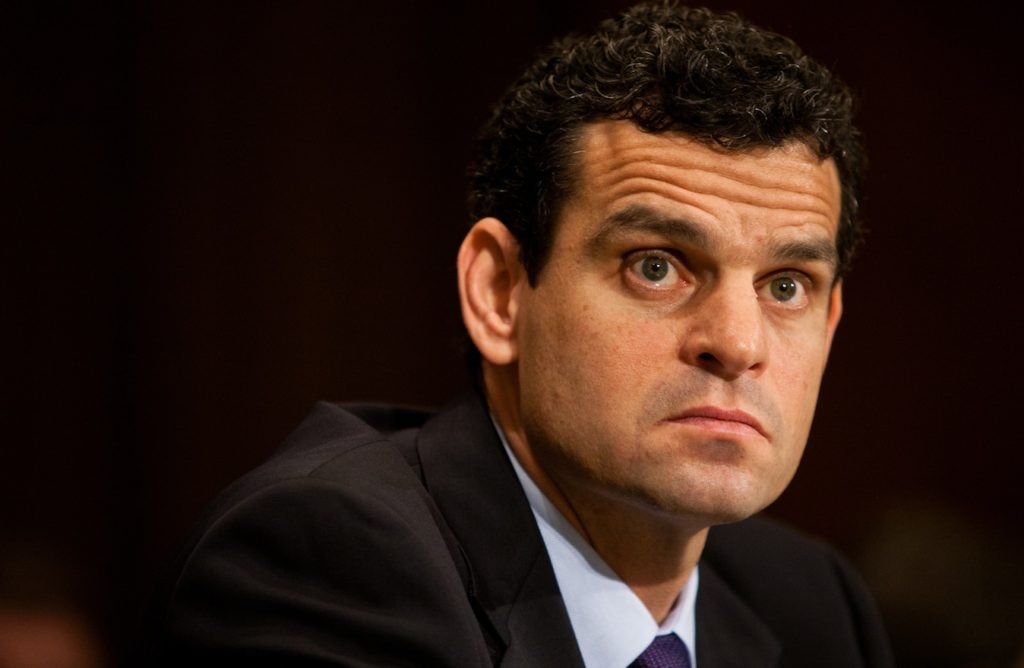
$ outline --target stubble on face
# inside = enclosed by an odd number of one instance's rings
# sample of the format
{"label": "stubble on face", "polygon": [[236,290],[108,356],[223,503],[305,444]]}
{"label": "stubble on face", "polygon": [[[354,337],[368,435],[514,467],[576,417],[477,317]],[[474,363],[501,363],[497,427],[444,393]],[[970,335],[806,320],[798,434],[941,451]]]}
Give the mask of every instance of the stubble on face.
{"label": "stubble on face", "polygon": [[602,404],[607,394],[589,378],[574,374],[575,368],[552,361],[549,368],[560,371],[572,392],[557,395],[559,388],[531,395],[537,399],[525,403],[523,426],[533,456],[577,512],[584,499],[606,508],[621,504],[671,523],[707,525],[738,520],[753,514],[790,482],[800,455],[793,457],[793,466],[775,467],[773,445],[768,440],[706,435],[697,438],[672,421],[674,416],[699,405],[742,406],[744,411],[756,416],[765,431],[780,442],[791,439],[775,400],[757,383],[742,381],[729,385],[712,375],[691,368],[647,387],[635,386],[625,391],[635,397],[636,410],[623,419],[612,417],[613,429],[606,420],[615,410]]}
{"label": "stubble on face", "polygon": [[[834,243],[838,212],[838,184],[832,165],[818,162],[805,147],[787,147],[748,154],[724,154],[679,136],[646,134],[622,122],[597,123],[582,135],[580,190],[564,207],[548,262],[536,287],[524,291],[517,328],[522,353],[518,362],[518,394],[526,449],[542,470],[535,472],[558,488],[546,490],[576,506],[587,504],[628,508],[672,521],[714,523],[739,519],[760,510],[777,496],[791,479],[803,450],[828,347],[826,288],[818,279],[813,313],[780,315],[767,303],[757,325],[764,328],[765,358],[748,372],[728,375],[686,357],[694,330],[715,323],[707,308],[751,308],[745,297],[717,294],[744,285],[761,309],[760,279],[781,268],[764,256],[763,247],[797,242]],[[706,249],[646,232],[600,238],[600,226],[631,205],[646,207],[668,218],[690,219],[716,243]],[[638,297],[624,280],[633,251],[648,247],[666,252],[694,287]],[[741,410],[756,417],[765,432],[762,438],[709,432],[672,417],[701,405]]]}

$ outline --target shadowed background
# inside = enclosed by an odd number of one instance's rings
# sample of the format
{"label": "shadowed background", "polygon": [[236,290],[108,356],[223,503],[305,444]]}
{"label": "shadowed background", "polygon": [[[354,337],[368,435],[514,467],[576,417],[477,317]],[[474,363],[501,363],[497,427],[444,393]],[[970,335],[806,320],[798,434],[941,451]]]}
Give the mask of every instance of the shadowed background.
{"label": "shadowed background", "polygon": [[[3,136],[3,366],[0,477],[0,608],[54,603],[86,619],[112,662],[123,658],[154,573],[217,490],[268,455],[317,399],[366,399],[437,406],[465,385],[453,258],[466,224],[464,175],[471,139],[494,101],[538,48],[560,33],[589,28],[626,1],[536,1],[492,6],[329,2],[197,3],[29,3],[4,5]],[[769,512],[838,545],[857,562],[883,607],[904,666],[1009,666],[1024,642],[1019,414],[1022,187],[1021,78],[1015,23],[993,1],[957,11],[893,6],[878,0],[834,6],[799,0],[761,2],[710,3],[793,37],[806,51],[833,68],[858,92],[871,164],[865,206],[871,236],[846,286],[846,304],[806,458],[795,482]]]}

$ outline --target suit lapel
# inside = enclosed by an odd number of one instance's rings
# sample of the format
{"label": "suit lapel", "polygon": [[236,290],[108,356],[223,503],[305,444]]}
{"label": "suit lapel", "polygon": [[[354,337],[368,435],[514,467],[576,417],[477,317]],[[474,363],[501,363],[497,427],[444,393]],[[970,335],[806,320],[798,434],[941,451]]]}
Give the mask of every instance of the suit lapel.
{"label": "suit lapel", "polygon": [[502,646],[497,648],[501,666],[583,666],[568,616],[529,504],[501,445],[482,399],[477,394],[464,397],[429,421],[420,432],[417,447],[425,484],[459,543],[469,565],[470,595],[488,618]]}
{"label": "suit lapel", "polygon": [[[425,484],[460,546],[468,564],[470,597],[490,623],[491,647],[495,664],[508,667],[553,665],[583,668],[583,664],[555,577],[529,504],[502,447],[481,397],[474,394],[460,399],[425,424],[417,438],[417,450]],[[724,668],[778,665],[782,645],[760,618],[744,603],[710,564],[702,561],[697,606],[697,656],[701,668]]]}
{"label": "suit lapel", "polygon": [[700,567],[700,581],[696,606],[697,660],[700,668],[735,668],[777,666],[782,645],[774,634],[761,620],[736,594],[709,564],[702,561]]}

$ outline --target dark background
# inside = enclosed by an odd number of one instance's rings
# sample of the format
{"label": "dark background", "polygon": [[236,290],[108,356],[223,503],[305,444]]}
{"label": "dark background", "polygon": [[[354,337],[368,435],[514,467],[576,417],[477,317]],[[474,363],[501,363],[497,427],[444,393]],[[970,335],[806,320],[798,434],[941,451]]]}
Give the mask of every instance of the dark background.
{"label": "dark background", "polygon": [[[90,619],[112,662],[122,659],[154,573],[216,490],[267,456],[316,399],[374,399],[436,406],[464,385],[453,256],[466,225],[464,172],[471,139],[491,104],[539,46],[567,31],[589,28],[625,1],[535,2],[493,4],[298,2],[228,3],[27,3],[2,5],[2,128],[2,425],[0,453],[0,551],[8,558],[0,598],[14,591],[45,591],[70,603]],[[904,665],[1008,666],[1024,642],[1020,409],[1022,188],[1021,69],[1017,23],[992,1],[955,9],[893,6],[880,0],[833,5],[799,0],[746,1],[722,4],[793,38],[856,88],[872,165],[866,201],[870,240],[846,286],[846,305],[809,448],[797,480],[770,512],[840,546],[862,569],[882,605]]]}

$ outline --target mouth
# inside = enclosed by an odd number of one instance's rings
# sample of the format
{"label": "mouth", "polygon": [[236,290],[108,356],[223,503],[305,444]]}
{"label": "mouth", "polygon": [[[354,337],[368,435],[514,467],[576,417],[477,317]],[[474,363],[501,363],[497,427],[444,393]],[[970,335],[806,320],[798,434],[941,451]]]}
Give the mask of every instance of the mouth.
{"label": "mouth", "polygon": [[769,435],[758,420],[753,416],[743,411],[735,409],[728,409],[711,406],[702,406],[685,410],[670,417],[666,421],[695,427],[707,430],[728,434],[758,436],[768,439]]}

